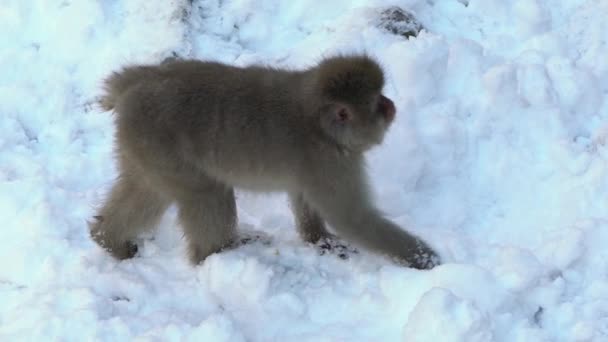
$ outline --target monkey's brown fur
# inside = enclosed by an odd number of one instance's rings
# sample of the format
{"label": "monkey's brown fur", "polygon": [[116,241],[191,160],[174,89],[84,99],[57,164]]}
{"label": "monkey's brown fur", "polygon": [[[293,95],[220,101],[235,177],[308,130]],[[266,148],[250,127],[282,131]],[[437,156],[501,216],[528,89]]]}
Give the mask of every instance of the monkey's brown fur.
{"label": "monkey's brown fur", "polygon": [[342,56],[325,59],[317,66],[306,70],[292,71],[255,66],[242,68],[211,62],[187,60],[152,66],[131,66],[111,75],[106,81],[102,107],[116,112],[117,148],[120,177],[91,227],[92,238],[118,258],[131,258],[137,250],[132,241],[142,230],[153,227],[170,203],[177,202],[180,221],[188,241],[190,261],[197,263],[237,240],[234,187],[257,191],[284,191],[289,193],[298,231],[304,240],[314,242],[329,235],[323,221],[328,222],[340,237],[359,246],[397,258],[415,268],[431,268],[439,262],[438,255],[422,241],[383,217],[370,200],[364,165],[364,152],[381,143],[395,113],[393,102],[380,94],[385,80],[378,63],[366,56]]}

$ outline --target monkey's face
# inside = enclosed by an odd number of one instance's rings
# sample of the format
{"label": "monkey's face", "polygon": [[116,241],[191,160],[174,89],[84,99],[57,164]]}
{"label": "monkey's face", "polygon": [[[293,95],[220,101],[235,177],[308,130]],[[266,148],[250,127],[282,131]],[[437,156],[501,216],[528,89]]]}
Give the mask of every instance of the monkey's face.
{"label": "monkey's face", "polygon": [[322,126],[326,133],[338,144],[350,150],[355,151],[364,152],[372,147],[381,143],[388,128],[394,119],[396,111],[394,104],[390,99],[381,94],[377,95],[351,103],[336,101],[326,105],[322,111]]}

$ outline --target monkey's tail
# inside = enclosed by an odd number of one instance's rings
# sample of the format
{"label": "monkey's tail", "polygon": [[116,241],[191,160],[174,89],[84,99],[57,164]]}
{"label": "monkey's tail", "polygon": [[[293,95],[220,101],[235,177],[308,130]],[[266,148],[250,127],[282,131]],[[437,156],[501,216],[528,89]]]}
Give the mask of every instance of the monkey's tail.
{"label": "monkey's tail", "polygon": [[139,83],[158,77],[158,72],[153,67],[147,66],[135,66],[133,67],[128,67],[119,72],[113,72],[109,77],[105,79],[103,89],[104,89],[104,93],[99,100],[99,104],[104,110],[109,111],[113,109],[120,98],[129,88]]}

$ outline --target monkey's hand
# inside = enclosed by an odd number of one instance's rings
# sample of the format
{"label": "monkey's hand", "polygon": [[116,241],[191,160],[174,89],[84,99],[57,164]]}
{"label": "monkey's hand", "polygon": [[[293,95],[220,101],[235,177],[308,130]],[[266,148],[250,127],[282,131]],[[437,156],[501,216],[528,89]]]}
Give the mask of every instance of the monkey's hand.
{"label": "monkey's hand", "polygon": [[422,270],[431,269],[441,263],[439,255],[425,242],[421,239],[398,226],[392,222],[378,215],[369,215],[370,223],[366,226],[371,228],[366,230],[362,229],[358,231],[360,241],[373,249],[394,259],[400,264],[405,266]]}
{"label": "monkey's hand", "polygon": [[237,248],[241,246],[253,243],[260,243],[266,246],[270,245],[272,242],[272,238],[263,232],[259,231],[242,231],[236,239],[232,242],[225,246],[221,248],[221,251],[224,251]]}
{"label": "monkey's hand", "polygon": [[320,239],[314,244],[318,247],[320,255],[331,254],[336,254],[340,258],[344,260],[348,259],[350,254],[357,254],[358,250],[346,243],[339,240],[335,235],[332,234],[327,236]]}

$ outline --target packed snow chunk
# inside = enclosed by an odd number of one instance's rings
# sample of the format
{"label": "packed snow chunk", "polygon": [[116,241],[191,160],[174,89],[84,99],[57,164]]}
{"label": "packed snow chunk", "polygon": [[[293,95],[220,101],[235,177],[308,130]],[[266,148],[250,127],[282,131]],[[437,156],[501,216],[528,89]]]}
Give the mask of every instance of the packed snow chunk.
{"label": "packed snow chunk", "polygon": [[521,100],[519,95],[517,86],[516,67],[510,64],[499,64],[488,69],[483,75],[484,95],[484,99],[487,99],[487,111],[491,113],[493,107],[506,108],[515,105],[521,104]]}
{"label": "packed snow chunk", "polygon": [[602,101],[601,88],[596,77],[586,67],[578,67],[569,59],[561,57],[553,57],[548,59],[546,65],[548,74],[553,82],[558,97],[562,105],[574,114],[581,117],[581,119],[586,119],[591,115],[597,115],[598,108]]}
{"label": "packed snow chunk", "polygon": [[433,165],[425,171],[423,176],[426,183],[433,183],[441,179],[442,176],[456,175],[457,171],[461,167],[460,163],[466,156],[466,133],[457,116],[457,108],[453,102],[437,102],[433,104],[425,106],[420,112],[421,115],[416,119],[416,127],[420,140],[420,144],[427,159],[427,163]]}
{"label": "packed snow chunk", "polygon": [[446,264],[438,267],[436,271],[432,273],[432,286],[444,288],[449,290],[459,297],[472,302],[477,307],[487,312],[493,312],[503,305],[505,301],[509,300],[508,294],[495,276],[491,272],[484,268],[470,264]]}
{"label": "packed snow chunk", "polygon": [[388,60],[399,60],[401,63],[392,63],[387,66],[387,73],[393,77],[398,96],[408,102],[410,101],[416,105],[423,105],[428,103],[437,96],[441,82],[445,76],[448,59],[448,47],[446,41],[440,36],[422,31],[417,37],[409,39],[407,43],[399,41],[394,43],[389,47],[384,56]]}
{"label": "packed snow chunk", "polygon": [[513,10],[513,14],[516,26],[516,32],[523,36],[530,36],[541,33],[551,28],[551,15],[546,4],[537,0],[518,0],[514,3]]}
{"label": "packed snow chunk", "polygon": [[382,11],[379,22],[379,27],[394,34],[402,36],[406,38],[417,35],[423,28],[422,24],[418,22],[414,15],[397,6],[393,6]]}
{"label": "packed snow chunk", "polygon": [[[608,2],[604,0],[590,0],[586,1],[575,1],[573,2],[583,3],[578,6],[572,6],[572,10],[563,18],[568,22],[559,28],[570,47],[570,55],[571,59],[576,60],[576,64],[580,66],[584,66],[592,70],[595,75],[604,80],[602,87],[605,91],[608,87],[608,57],[608,46],[607,42],[608,22],[606,19],[606,13],[608,13]],[[592,89],[588,85],[584,89]]]}
{"label": "packed snow chunk", "polygon": [[474,105],[479,100],[474,96],[469,95],[480,93],[483,87],[481,75],[485,66],[483,47],[474,41],[463,39],[459,39],[451,42],[449,48],[445,81],[441,84],[445,96],[452,100],[458,99],[461,103]]}
{"label": "packed snow chunk", "polygon": [[[13,317],[9,314],[6,318],[15,317],[2,322],[0,326],[0,339],[5,340],[22,340],[26,335],[33,340],[67,340],[72,341],[81,340],[94,340],[97,332],[96,326],[99,321],[95,300],[95,296],[89,289],[77,288],[66,288],[58,289],[50,288],[48,293],[38,293],[34,296],[27,296],[30,303],[14,309]],[[34,301],[37,305],[31,305]]]}
{"label": "packed snow chunk", "polygon": [[[41,5],[39,9],[47,16],[61,18],[61,20],[54,21],[53,25],[33,25],[36,31],[34,31],[40,43],[39,48],[41,53],[47,53],[61,63],[76,63],[88,58],[90,51],[82,47],[89,45],[86,42],[96,35],[96,28],[103,27],[103,20],[102,5],[93,1],[81,1],[67,2],[67,1],[55,6],[47,6]],[[66,34],[69,34],[69,39],[66,39]]]}
{"label": "packed snow chunk", "polygon": [[221,254],[214,254],[207,257],[199,272],[199,278],[201,282],[207,286],[212,293],[229,305],[238,307],[246,303],[250,305],[254,305],[264,299],[266,296],[273,273],[272,268],[262,263],[255,257],[244,257],[237,253],[225,252]]}
{"label": "packed snow chunk", "polygon": [[554,93],[551,82],[543,65],[533,64],[519,66],[517,72],[518,90],[522,97],[526,100],[529,105],[538,106],[548,105],[552,103],[554,97]]}
{"label": "packed snow chunk", "polygon": [[236,324],[225,315],[221,314],[216,314],[204,320],[199,326],[193,328],[188,334],[188,335],[184,340],[189,342],[206,341],[229,342],[246,341],[246,340],[235,325]]}
{"label": "packed snow chunk", "polygon": [[445,264],[435,267],[432,271],[422,272],[408,269],[400,270],[395,267],[386,266],[381,269],[379,283],[382,293],[388,298],[392,298],[394,305],[399,307],[400,312],[407,312],[412,309],[421,296],[432,288],[437,287],[449,290],[457,296],[472,303],[485,312],[494,312],[504,304],[509,298],[508,294],[497,281],[495,277],[488,271],[480,267],[466,264]]}
{"label": "packed snow chunk", "polygon": [[495,24],[506,21],[510,14],[510,8],[509,4],[503,1],[499,0],[471,0],[468,5],[468,9],[472,15],[477,15],[484,14],[490,20],[494,20]]}
{"label": "packed snow chunk", "polygon": [[514,292],[526,290],[536,285],[540,278],[544,275],[543,271],[543,267],[534,255],[527,249],[520,248],[513,246],[501,246],[493,250],[493,252],[485,262],[491,268],[493,273],[505,288]]}
{"label": "packed snow chunk", "polygon": [[423,296],[413,309],[403,330],[403,340],[410,342],[434,342],[438,341],[453,342],[483,342],[492,340],[492,324],[487,315],[482,312],[471,302],[458,297],[448,290],[441,288],[433,288]]}
{"label": "packed snow chunk", "polygon": [[536,253],[544,264],[560,270],[562,270],[570,266],[580,258],[584,252],[584,240],[585,234],[581,229],[573,228],[568,229],[562,229],[551,232],[547,232],[544,240],[538,249]]}
{"label": "packed snow chunk", "polygon": [[292,293],[287,292],[283,292],[275,295],[268,299],[268,310],[277,315],[277,316],[288,317],[296,317],[300,316],[304,314],[306,309],[304,302],[296,295]]}
{"label": "packed snow chunk", "polygon": [[[130,63],[144,63],[157,62],[168,55],[170,51],[179,52],[188,52],[187,48],[182,47],[186,32],[186,28],[183,24],[189,0],[165,1],[153,1],[137,0],[125,2],[119,5],[124,7],[123,19],[126,25],[119,31],[115,33],[116,45],[131,47],[119,53]],[[114,15],[107,20],[116,20]],[[125,63],[124,58],[121,63]]]}

